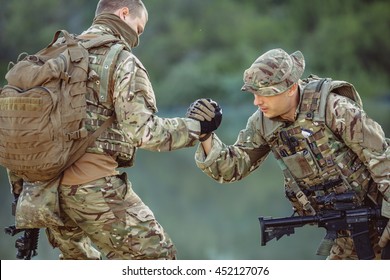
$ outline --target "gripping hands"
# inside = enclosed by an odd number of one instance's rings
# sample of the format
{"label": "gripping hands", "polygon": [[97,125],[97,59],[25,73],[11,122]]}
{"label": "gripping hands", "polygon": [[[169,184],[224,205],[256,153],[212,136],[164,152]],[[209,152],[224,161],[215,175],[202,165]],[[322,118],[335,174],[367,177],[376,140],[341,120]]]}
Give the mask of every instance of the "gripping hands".
{"label": "gripping hands", "polygon": [[204,99],[199,99],[192,103],[188,109],[186,115],[186,117],[199,121],[201,126],[201,135],[205,135],[199,138],[200,141],[204,141],[209,138],[212,132],[216,130],[219,126],[222,120],[222,110],[220,106],[214,101],[208,98],[207,99],[203,98]]}

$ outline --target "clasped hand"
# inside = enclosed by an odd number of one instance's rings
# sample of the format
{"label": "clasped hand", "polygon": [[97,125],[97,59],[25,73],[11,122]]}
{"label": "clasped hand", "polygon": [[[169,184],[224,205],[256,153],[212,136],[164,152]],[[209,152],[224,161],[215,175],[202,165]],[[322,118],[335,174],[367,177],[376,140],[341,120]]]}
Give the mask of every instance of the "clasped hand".
{"label": "clasped hand", "polygon": [[200,141],[204,141],[210,137],[211,133],[217,129],[221,123],[222,119],[222,110],[220,106],[214,101],[208,98],[203,98],[197,100],[191,104],[186,113],[186,117],[196,120],[200,122],[201,130],[200,135],[201,133]]}

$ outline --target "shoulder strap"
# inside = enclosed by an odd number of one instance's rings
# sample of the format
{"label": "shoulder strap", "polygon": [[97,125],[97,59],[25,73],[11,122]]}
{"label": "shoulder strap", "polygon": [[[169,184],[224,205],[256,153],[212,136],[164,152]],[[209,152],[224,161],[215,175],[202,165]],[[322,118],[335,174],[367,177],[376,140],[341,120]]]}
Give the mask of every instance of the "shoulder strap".
{"label": "shoulder strap", "polygon": [[120,52],[124,49],[124,45],[120,44],[114,44],[110,49],[110,50],[106,56],[103,63],[103,67],[100,80],[100,84],[99,101],[102,102],[106,102],[107,100],[108,85],[109,83],[110,77],[112,77],[114,70],[116,61],[118,57]]}
{"label": "shoulder strap", "polygon": [[358,106],[362,107],[361,99],[358,93],[355,89],[353,85],[347,82],[343,81],[336,81],[329,78],[323,78],[321,79],[317,78],[310,81],[304,86],[303,91],[303,98],[301,104],[300,112],[306,114],[306,119],[311,119],[320,122],[325,120],[325,116],[326,104],[329,93],[333,92],[342,96],[344,96],[354,101]]}
{"label": "shoulder strap", "polygon": [[102,70],[100,78],[99,102],[107,102],[108,87],[111,76],[112,77],[117,59],[120,53],[125,47],[125,45],[120,43],[120,39],[112,35],[83,34],[78,36],[78,38],[85,41],[80,44],[87,49],[94,48],[111,44],[110,49],[105,57],[104,62],[103,60]]}
{"label": "shoulder strap", "polygon": [[311,78],[310,76],[308,82],[303,88],[301,104],[300,105],[300,113],[305,115],[305,119],[315,120],[320,121],[317,119],[318,112],[321,108],[320,104],[321,99],[329,93],[323,90],[323,85],[330,80],[326,79],[320,79],[316,77]]}
{"label": "shoulder strap", "polygon": [[52,42],[45,48],[48,48],[52,46],[59,38],[62,33],[68,45],[73,44],[77,44],[77,41],[72,37],[68,31],[64,30],[57,30],[53,37]]}
{"label": "shoulder strap", "polygon": [[79,147],[77,147],[75,151],[71,157],[69,159],[67,163],[61,171],[61,173],[64,171],[80,158],[85,152],[85,151],[103,132],[105,130],[113,123],[115,118],[115,114],[114,114],[104,122],[94,133],[87,137],[88,139],[85,141],[81,141],[78,143]]}

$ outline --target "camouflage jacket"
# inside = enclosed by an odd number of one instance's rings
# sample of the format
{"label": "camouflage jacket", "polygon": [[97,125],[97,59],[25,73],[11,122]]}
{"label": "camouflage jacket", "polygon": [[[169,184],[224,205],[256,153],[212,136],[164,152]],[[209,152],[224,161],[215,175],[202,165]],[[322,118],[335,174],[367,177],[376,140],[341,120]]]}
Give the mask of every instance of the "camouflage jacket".
{"label": "camouflage jacket", "polygon": [[[319,102],[315,112],[322,112],[322,119],[313,117],[313,106],[321,97],[305,93],[308,82],[300,81],[299,85],[301,101],[298,107],[296,121],[291,123],[265,118],[260,110],[256,111],[248,120],[246,128],[241,131],[234,145],[225,145],[214,133],[212,143],[212,149],[206,158],[201,145],[197,149],[195,156],[196,163],[201,170],[216,181],[222,183],[240,180],[258,168],[271,151],[274,155],[284,171],[286,186],[292,180],[297,183],[301,190],[306,190],[314,186],[341,179],[343,188],[349,188],[357,192],[360,200],[364,200],[366,195],[370,195],[372,200],[379,202],[383,195],[386,200],[390,202],[390,147],[382,129],[378,124],[368,117],[361,107],[357,103],[346,97],[332,92],[323,97],[324,102]],[[293,197],[288,194],[288,187],[285,192],[295,207],[299,207]],[[286,143],[286,139],[294,139],[293,143]],[[342,86],[349,86],[347,82],[342,82]]]}
{"label": "camouflage jacket", "polygon": [[[157,111],[156,101],[153,89],[148,76],[147,70],[131,51],[131,47],[128,42],[105,25],[94,24],[79,37],[86,40],[96,38],[96,35],[113,35],[118,37],[121,41],[110,46],[105,45],[90,51],[90,66],[89,80],[87,85],[88,91],[86,95],[87,103],[87,112],[86,127],[88,131],[93,132],[107,119],[114,114],[116,119],[111,126],[98,137],[93,146],[88,148],[86,152],[111,155],[117,161],[119,167],[127,167],[132,166],[137,148],[141,148],[153,151],[168,151],[186,147],[194,146],[199,137],[200,129],[200,122],[187,118],[161,118],[156,115]],[[101,85],[105,79],[100,75],[111,49],[119,50],[113,64],[106,67],[113,68],[108,79],[107,92],[103,94]],[[9,172],[8,176],[11,186],[11,192],[20,193],[22,188],[20,178]]]}
{"label": "camouflage jacket", "polygon": [[[186,118],[161,118],[155,115],[157,111],[156,100],[153,89],[148,76],[147,70],[132,52],[129,45],[122,39],[122,43],[109,47],[102,47],[90,53],[90,67],[99,75],[104,62],[110,51],[114,48],[120,49],[116,62],[107,94],[101,92],[102,77],[91,81],[88,86],[89,90],[87,101],[89,110],[87,124],[88,130],[94,131],[111,115],[115,113],[116,119],[111,127],[96,140],[95,145],[86,151],[93,153],[109,154],[115,158],[121,167],[127,167],[132,165],[137,147],[153,151],[168,151],[185,147],[193,146],[198,138],[200,130],[200,122]],[[114,34],[107,26],[95,24],[82,34],[86,36]]]}

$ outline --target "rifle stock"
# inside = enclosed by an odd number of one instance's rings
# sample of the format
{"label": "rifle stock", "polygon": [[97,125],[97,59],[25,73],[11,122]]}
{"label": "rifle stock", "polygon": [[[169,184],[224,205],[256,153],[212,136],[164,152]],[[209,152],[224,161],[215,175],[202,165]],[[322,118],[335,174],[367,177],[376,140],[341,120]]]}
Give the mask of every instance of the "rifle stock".
{"label": "rifle stock", "polygon": [[295,228],[304,226],[304,225],[312,223],[317,222],[317,216],[303,216],[301,217],[296,216],[292,217],[283,218],[261,217],[259,218],[261,230],[261,245],[264,246],[271,240],[275,238],[278,240],[285,235],[289,236],[290,235],[295,233]]}

